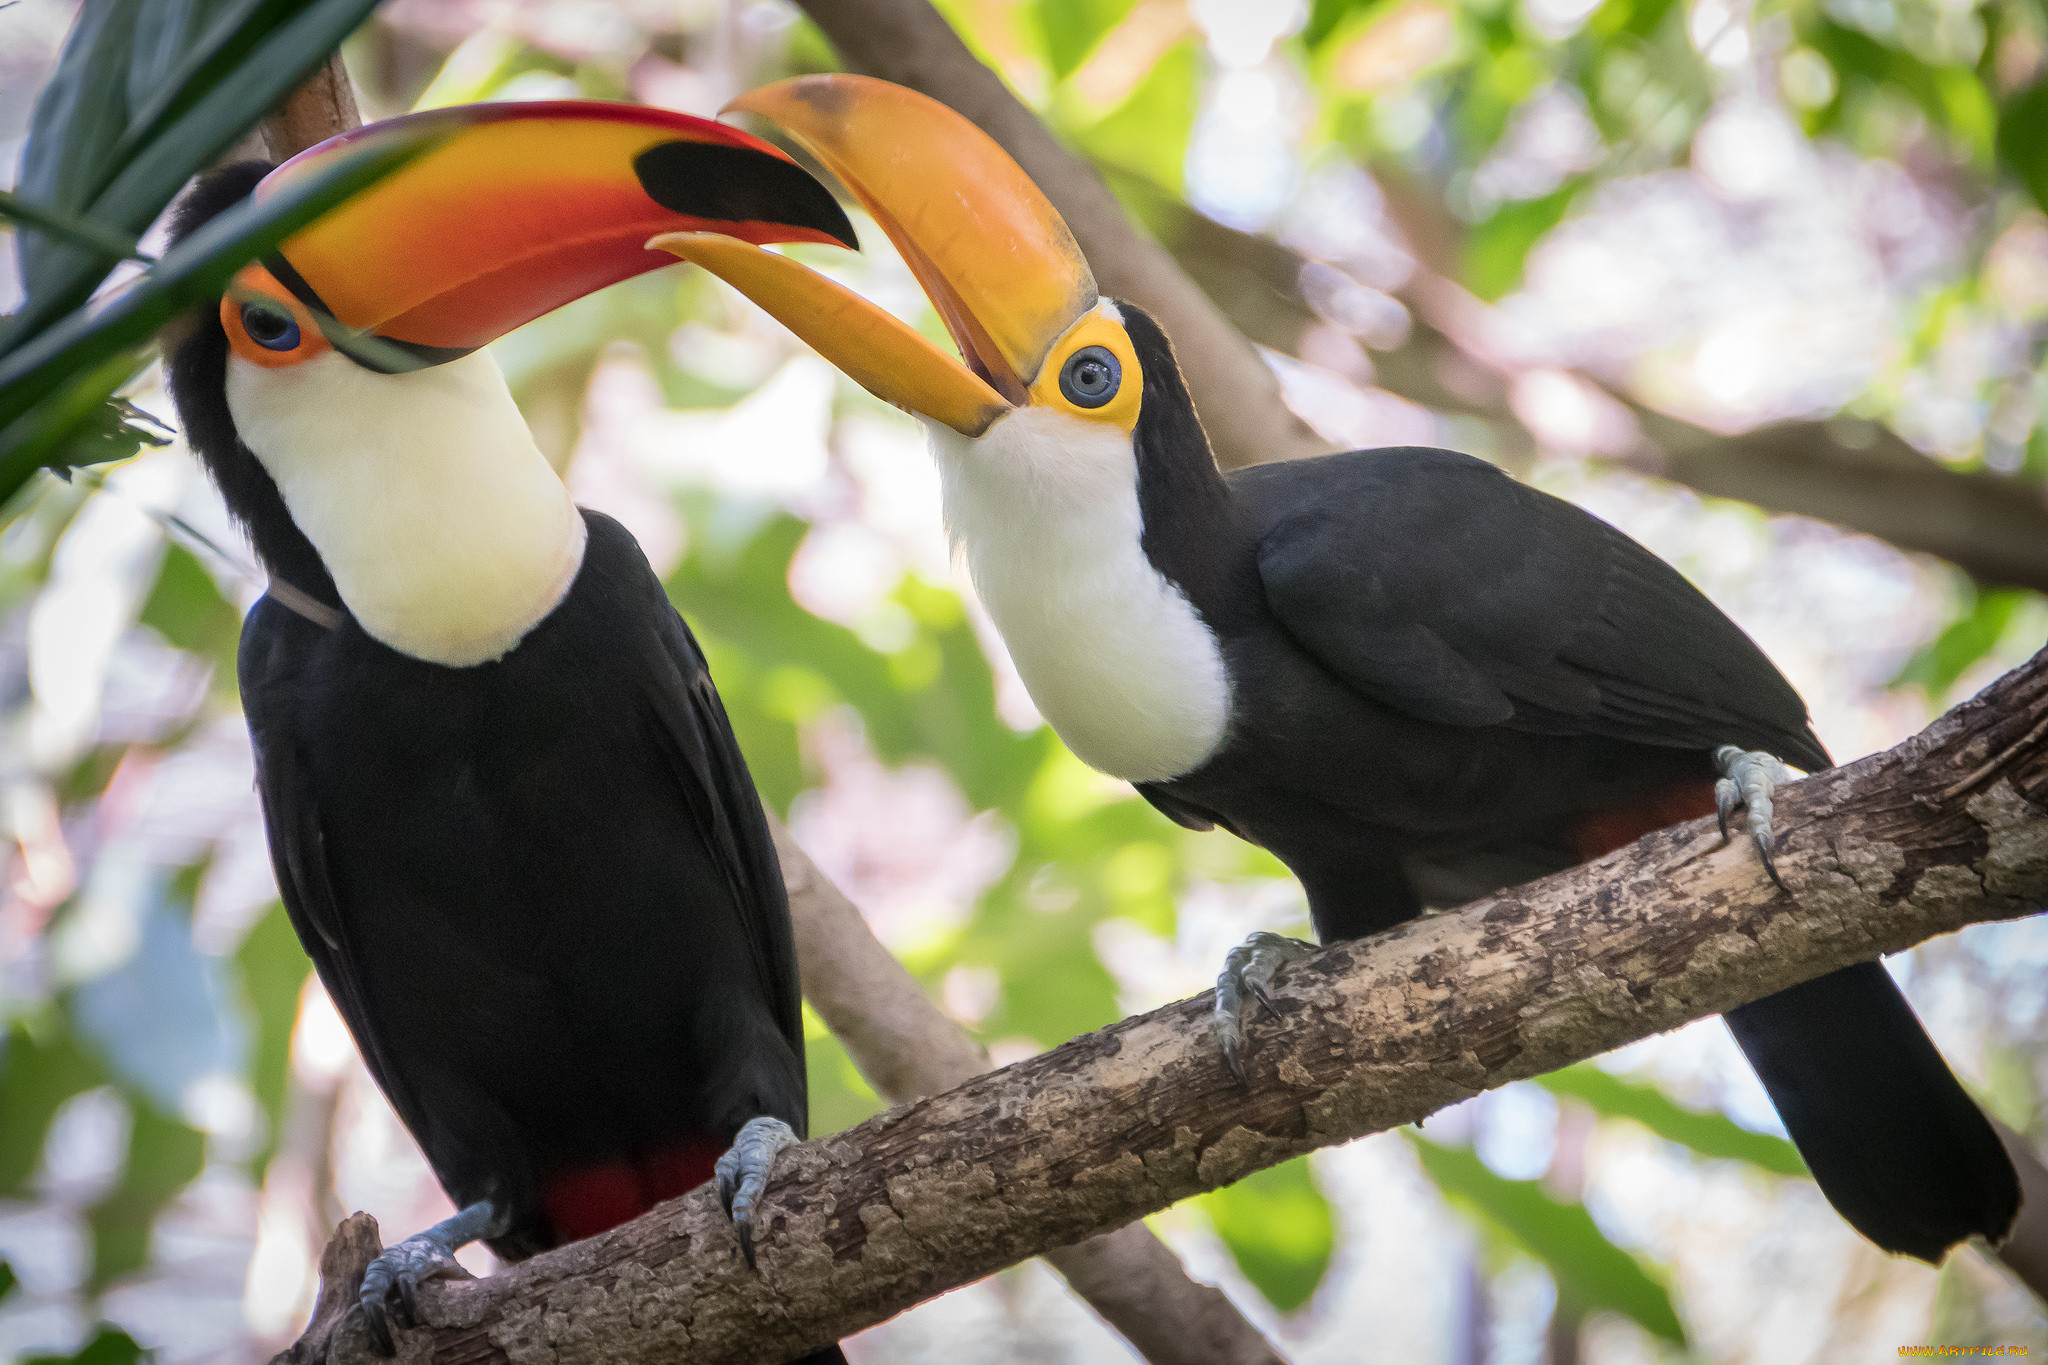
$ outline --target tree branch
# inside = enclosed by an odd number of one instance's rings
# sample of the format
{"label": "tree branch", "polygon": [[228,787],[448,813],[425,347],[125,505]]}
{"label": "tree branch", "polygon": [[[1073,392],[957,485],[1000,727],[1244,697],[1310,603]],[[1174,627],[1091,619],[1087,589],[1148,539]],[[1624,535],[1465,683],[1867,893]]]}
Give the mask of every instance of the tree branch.
{"label": "tree branch", "polygon": [[263,124],[262,136],[269,159],[280,163],[338,133],[360,126],[361,118],[353,87],[340,53],[334,53],[327,64],[294,89]]}
{"label": "tree branch", "polygon": [[[987,1056],[963,1028],[937,1008],[895,956],[877,940],[859,910],[823,875],[780,822],[771,819],[791,908],[805,998],[844,1045],[862,1074],[888,1099],[902,1104],[949,1090],[991,1069]],[[1175,1254],[1140,1221],[1048,1253],[1044,1256],[1082,1297],[1152,1365],[1282,1365],[1282,1358],[1219,1289],[1191,1279]]]}
{"label": "tree branch", "polygon": [[[1289,971],[1274,994],[1280,1020],[1256,1026],[1251,1085],[1239,1088],[1207,1035],[1207,994],[1124,1022],[785,1154],[769,1192],[759,1272],[747,1270],[712,1191],[704,1188],[598,1238],[545,1254],[488,1280],[437,1285],[421,1294],[422,1329],[404,1334],[401,1359],[414,1362],[774,1362],[841,1337],[1030,1255],[1078,1241],[1303,1152],[1410,1122],[1485,1089],[1547,1071],[1972,923],[2029,915],[2048,898],[2048,650],[1898,748],[1794,784],[1780,792],[1781,870],[1792,892],[1776,892],[1743,839],[1723,845],[1706,819],[1656,833],[1597,862],[1365,940],[1333,945]],[[335,1360],[370,1365],[361,1325],[349,1318],[335,1335]]]}
{"label": "tree branch", "polygon": [[[1987,585],[2021,587],[2048,593],[2048,491],[2024,478],[1946,469],[1878,423],[1786,422],[1723,438],[1671,417],[1634,405],[1650,448],[1626,463],[1711,495],[1747,501],[1771,511],[1810,516],[1882,539],[1904,549],[1943,558]],[[1853,433],[1854,446],[1843,439],[1844,430]]]}

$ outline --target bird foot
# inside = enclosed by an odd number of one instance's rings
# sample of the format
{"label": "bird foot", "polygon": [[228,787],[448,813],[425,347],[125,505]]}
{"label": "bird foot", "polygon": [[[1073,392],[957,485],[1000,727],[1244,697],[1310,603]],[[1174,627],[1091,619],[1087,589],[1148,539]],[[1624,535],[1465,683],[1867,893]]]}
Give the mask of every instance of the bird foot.
{"label": "bird foot", "polygon": [[1791,781],[1791,771],[1774,755],[1761,751],[1746,751],[1732,744],[1716,749],[1713,760],[1721,775],[1714,790],[1722,839],[1729,839],[1729,816],[1740,807],[1745,813],[1750,837],[1772,882],[1782,890],[1786,889],[1774,863],[1773,794],[1778,784]]}
{"label": "bird foot", "polygon": [[1274,1018],[1279,1017],[1267,991],[1283,967],[1316,951],[1313,944],[1263,931],[1254,933],[1230,951],[1218,979],[1211,1023],[1212,1034],[1221,1046],[1227,1065],[1240,1085],[1247,1085],[1244,1027],[1254,1002]]}
{"label": "bird foot", "polygon": [[730,1147],[716,1162],[715,1173],[719,1197],[734,1226],[748,1268],[755,1268],[755,1217],[777,1154],[800,1141],[792,1128],[781,1120],[763,1116],[746,1122]]}
{"label": "bird foot", "polygon": [[402,1326],[418,1326],[416,1295],[419,1284],[436,1277],[466,1277],[468,1273],[455,1261],[455,1251],[469,1243],[504,1231],[494,1206],[486,1201],[471,1205],[455,1215],[384,1250],[367,1268],[359,1298],[376,1351],[386,1357],[395,1355],[387,1302],[393,1288],[397,1289]]}

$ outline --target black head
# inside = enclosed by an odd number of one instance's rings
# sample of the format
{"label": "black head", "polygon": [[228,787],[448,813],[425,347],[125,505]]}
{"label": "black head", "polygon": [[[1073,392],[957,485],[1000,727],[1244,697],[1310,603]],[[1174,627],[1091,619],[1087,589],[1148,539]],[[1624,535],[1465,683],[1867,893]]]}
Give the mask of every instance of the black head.
{"label": "black head", "polygon": [[[233,518],[243,527],[266,571],[336,607],[340,599],[318,553],[293,521],[274,480],[238,436],[228,403],[225,381],[230,344],[219,318],[219,298],[204,301],[165,335],[167,382],[188,442],[214,479]],[[171,214],[170,239],[174,245],[223,212],[244,201],[273,166],[265,161],[246,161],[220,168],[201,177],[176,204]]]}

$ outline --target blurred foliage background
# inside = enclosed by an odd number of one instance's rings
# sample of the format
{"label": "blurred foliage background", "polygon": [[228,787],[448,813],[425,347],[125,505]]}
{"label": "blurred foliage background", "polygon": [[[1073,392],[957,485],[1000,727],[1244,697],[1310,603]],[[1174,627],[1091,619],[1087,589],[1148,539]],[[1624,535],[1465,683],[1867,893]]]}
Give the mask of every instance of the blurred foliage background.
{"label": "blurred foliage background", "polygon": [[[1838,759],[1890,745],[2042,643],[2048,582],[2048,20],[2033,0],[951,0],[945,14],[1264,348],[1296,410],[1335,444],[1437,443],[1482,454],[1610,519],[1683,568],[1762,643],[1805,693]],[[258,1360],[292,1336],[310,1307],[316,1252],[341,1213],[367,1207],[395,1238],[447,1209],[308,972],[270,882],[232,671],[239,617],[261,588],[212,491],[182,448],[146,355],[121,350],[124,409],[55,458],[127,462],[24,485],[0,528],[0,1258],[0,1355],[114,1361]],[[1307,931],[1299,889],[1258,850],[1181,830],[1068,755],[1037,717],[947,552],[922,437],[730,292],[679,268],[632,281],[540,320],[495,347],[542,445],[578,495],[632,527],[702,639],[763,793],[945,1007],[1007,1061],[1207,985],[1227,948],[1253,928]],[[2042,1307],[1975,1249],[1938,1271],[1884,1259],[1838,1223],[1810,1185],[1720,1022],[1712,1021],[1264,1174],[1157,1218],[1158,1230],[1299,1361],[1837,1361],[1920,1342],[2048,1345]],[[390,0],[344,49],[368,118],[472,99],[626,98],[709,115],[740,89],[836,60],[815,27],[778,0]],[[1957,1069],[1998,1116],[2041,1143],[2048,932],[2033,922],[1979,928],[1893,962]],[[931,1303],[850,1343],[854,1360],[1117,1361],[1124,1348],[1035,1265]],[[0,167],[11,166],[78,9],[59,0],[0,8]],[[941,336],[910,275],[863,222],[864,256],[806,250],[805,258]],[[814,1131],[831,1132],[880,1108],[832,1038],[810,1027]],[[1994,505],[2022,520],[2012,553],[1958,510]],[[10,259],[0,307],[24,311]]]}

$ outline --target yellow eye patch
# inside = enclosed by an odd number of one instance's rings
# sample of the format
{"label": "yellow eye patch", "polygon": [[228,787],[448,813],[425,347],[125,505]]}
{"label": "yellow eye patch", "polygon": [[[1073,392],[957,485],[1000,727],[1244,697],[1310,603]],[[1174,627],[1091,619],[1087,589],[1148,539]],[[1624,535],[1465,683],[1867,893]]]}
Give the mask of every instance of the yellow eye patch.
{"label": "yellow eye patch", "polygon": [[1031,402],[1092,421],[1100,421],[1128,432],[1134,430],[1142,400],[1143,372],[1127,332],[1118,320],[1095,309],[1070,328],[1054,346],[1030,391]]}

